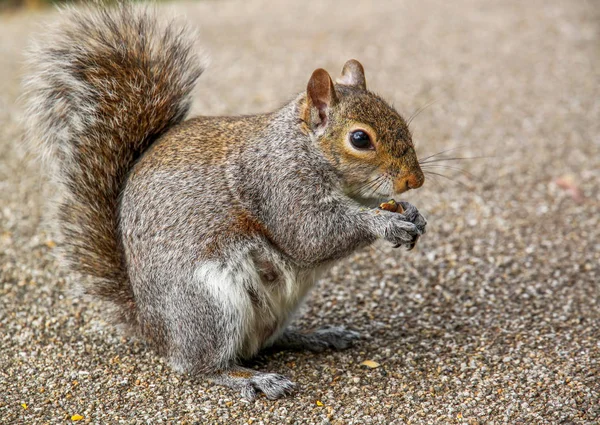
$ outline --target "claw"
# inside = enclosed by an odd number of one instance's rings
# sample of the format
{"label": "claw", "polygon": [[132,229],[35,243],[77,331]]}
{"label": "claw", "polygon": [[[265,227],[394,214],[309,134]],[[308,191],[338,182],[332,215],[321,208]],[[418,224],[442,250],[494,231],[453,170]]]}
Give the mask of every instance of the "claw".
{"label": "claw", "polygon": [[418,241],[419,237],[418,235],[413,242],[408,246],[408,251],[410,251],[414,249]]}

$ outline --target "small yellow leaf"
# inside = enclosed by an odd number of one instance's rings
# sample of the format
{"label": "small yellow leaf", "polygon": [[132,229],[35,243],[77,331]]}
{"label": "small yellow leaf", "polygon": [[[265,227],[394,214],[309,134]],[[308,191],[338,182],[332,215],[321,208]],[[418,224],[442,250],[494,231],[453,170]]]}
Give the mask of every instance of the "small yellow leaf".
{"label": "small yellow leaf", "polygon": [[366,360],[362,362],[361,365],[366,366],[369,368],[376,368],[380,366],[380,364],[374,361],[370,360]]}
{"label": "small yellow leaf", "polygon": [[321,401],[317,400],[316,403],[316,405],[321,407],[322,405],[323,407],[323,403]]}
{"label": "small yellow leaf", "polygon": [[84,416],[78,415],[80,414],[76,414],[71,417],[72,422],[73,421],[78,421],[84,418],[82,417]]}
{"label": "small yellow leaf", "polygon": [[47,240],[45,243],[48,248],[52,248],[56,247],[56,243],[52,240]]}
{"label": "small yellow leaf", "polygon": [[21,406],[24,407],[22,408],[26,410],[28,407],[26,403],[21,403]]}

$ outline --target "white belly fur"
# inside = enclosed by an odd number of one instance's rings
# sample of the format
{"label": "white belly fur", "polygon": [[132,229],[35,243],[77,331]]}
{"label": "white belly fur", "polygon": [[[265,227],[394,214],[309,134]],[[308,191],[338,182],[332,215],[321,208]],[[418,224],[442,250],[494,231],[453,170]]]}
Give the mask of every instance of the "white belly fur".
{"label": "white belly fur", "polygon": [[[206,289],[211,297],[223,307],[228,321],[231,321],[231,337],[233,341],[231,352],[223,353],[227,358],[246,358],[252,356],[262,347],[271,343],[281,334],[307,294],[328,266],[323,266],[313,269],[300,269],[283,261],[280,257],[274,254],[269,254],[267,259],[277,272],[278,278],[273,282],[266,282],[250,252],[244,252],[232,257],[226,263],[216,262],[205,262],[198,266],[195,272],[195,276],[201,286]],[[253,292],[253,298],[249,292]]]}

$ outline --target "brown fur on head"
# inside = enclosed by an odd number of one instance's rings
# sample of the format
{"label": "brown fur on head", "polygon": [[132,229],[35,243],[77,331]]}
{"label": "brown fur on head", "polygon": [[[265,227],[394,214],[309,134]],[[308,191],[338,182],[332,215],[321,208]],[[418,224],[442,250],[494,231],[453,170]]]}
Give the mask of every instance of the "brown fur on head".
{"label": "brown fur on head", "polygon": [[406,121],[388,104],[377,95],[367,90],[363,67],[358,61],[351,59],[344,65],[341,76],[335,85],[326,70],[318,69],[312,74],[307,87],[306,106],[303,112],[303,121],[318,141],[324,154],[339,172],[345,184],[345,189],[350,196],[359,200],[377,199],[391,196],[422,186],[425,178],[419,164]]}

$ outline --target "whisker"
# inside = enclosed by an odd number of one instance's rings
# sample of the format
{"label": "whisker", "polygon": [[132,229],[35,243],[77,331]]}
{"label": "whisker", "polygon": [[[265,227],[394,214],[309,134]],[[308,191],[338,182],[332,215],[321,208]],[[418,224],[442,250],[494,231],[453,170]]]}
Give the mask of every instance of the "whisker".
{"label": "whisker", "polygon": [[443,158],[434,159],[427,161],[418,163],[420,164],[420,165],[433,163],[437,162],[450,161],[467,160],[478,159],[488,158],[492,158],[495,156],[477,156],[473,157],[463,157]]}
{"label": "whisker", "polygon": [[437,176],[442,177],[448,180],[458,184],[468,189],[468,186],[465,184],[461,182],[443,174],[430,171],[424,171],[424,174],[429,175],[433,175]]}
{"label": "whisker", "polygon": [[352,196],[356,195],[359,196],[363,196],[366,192],[370,190],[379,182],[382,177],[383,176],[379,176],[372,180],[367,182],[361,185],[357,188],[351,191],[350,194]]}
{"label": "whisker", "polygon": [[410,126],[411,122],[421,113],[426,109],[431,106],[437,102],[437,100],[433,100],[421,107],[411,115],[407,121],[407,127]]}
{"label": "whisker", "polygon": [[449,149],[433,154],[421,159],[420,161],[424,161],[430,158],[432,158],[442,154],[466,147],[464,144],[463,146],[459,146],[454,148]]}
{"label": "whisker", "polygon": [[372,197],[373,193],[374,195],[375,187],[378,185],[374,184],[366,188],[358,195],[361,197]]}
{"label": "whisker", "polygon": [[363,192],[374,192],[375,188],[379,186],[383,182],[384,178],[383,176],[378,176],[372,183],[367,186]]}
{"label": "whisker", "polygon": [[[378,191],[383,184],[384,183],[385,183],[387,179],[383,177],[382,178],[380,183],[372,192],[374,195],[377,194]],[[381,200],[384,197],[380,197]]]}
{"label": "whisker", "polygon": [[379,176],[374,180],[362,191],[361,190],[361,195],[365,195],[370,196],[374,195],[381,186],[385,181],[385,176]]}
{"label": "whisker", "polygon": [[453,170],[461,173],[472,178],[474,178],[473,174],[461,168],[446,165],[436,164],[426,164],[420,167],[423,169],[432,168],[441,168]]}
{"label": "whisker", "polygon": [[349,194],[352,195],[358,194],[364,190],[368,185],[372,183],[373,182],[369,182],[365,183],[360,185],[360,186],[353,188],[349,191]]}
{"label": "whisker", "polygon": [[446,175],[439,173],[431,171],[424,171],[425,174],[428,174],[442,177],[452,181],[454,181],[455,180]]}
{"label": "whisker", "polygon": [[437,176],[433,175],[427,174],[428,178],[427,180],[428,180],[430,176],[431,180],[432,178],[431,182],[434,183],[435,183],[436,187],[441,187],[441,185],[439,181]]}
{"label": "whisker", "polygon": [[369,180],[361,184],[357,187],[352,190],[351,193],[358,192],[371,185],[378,181],[379,177],[376,178],[372,180]]}

